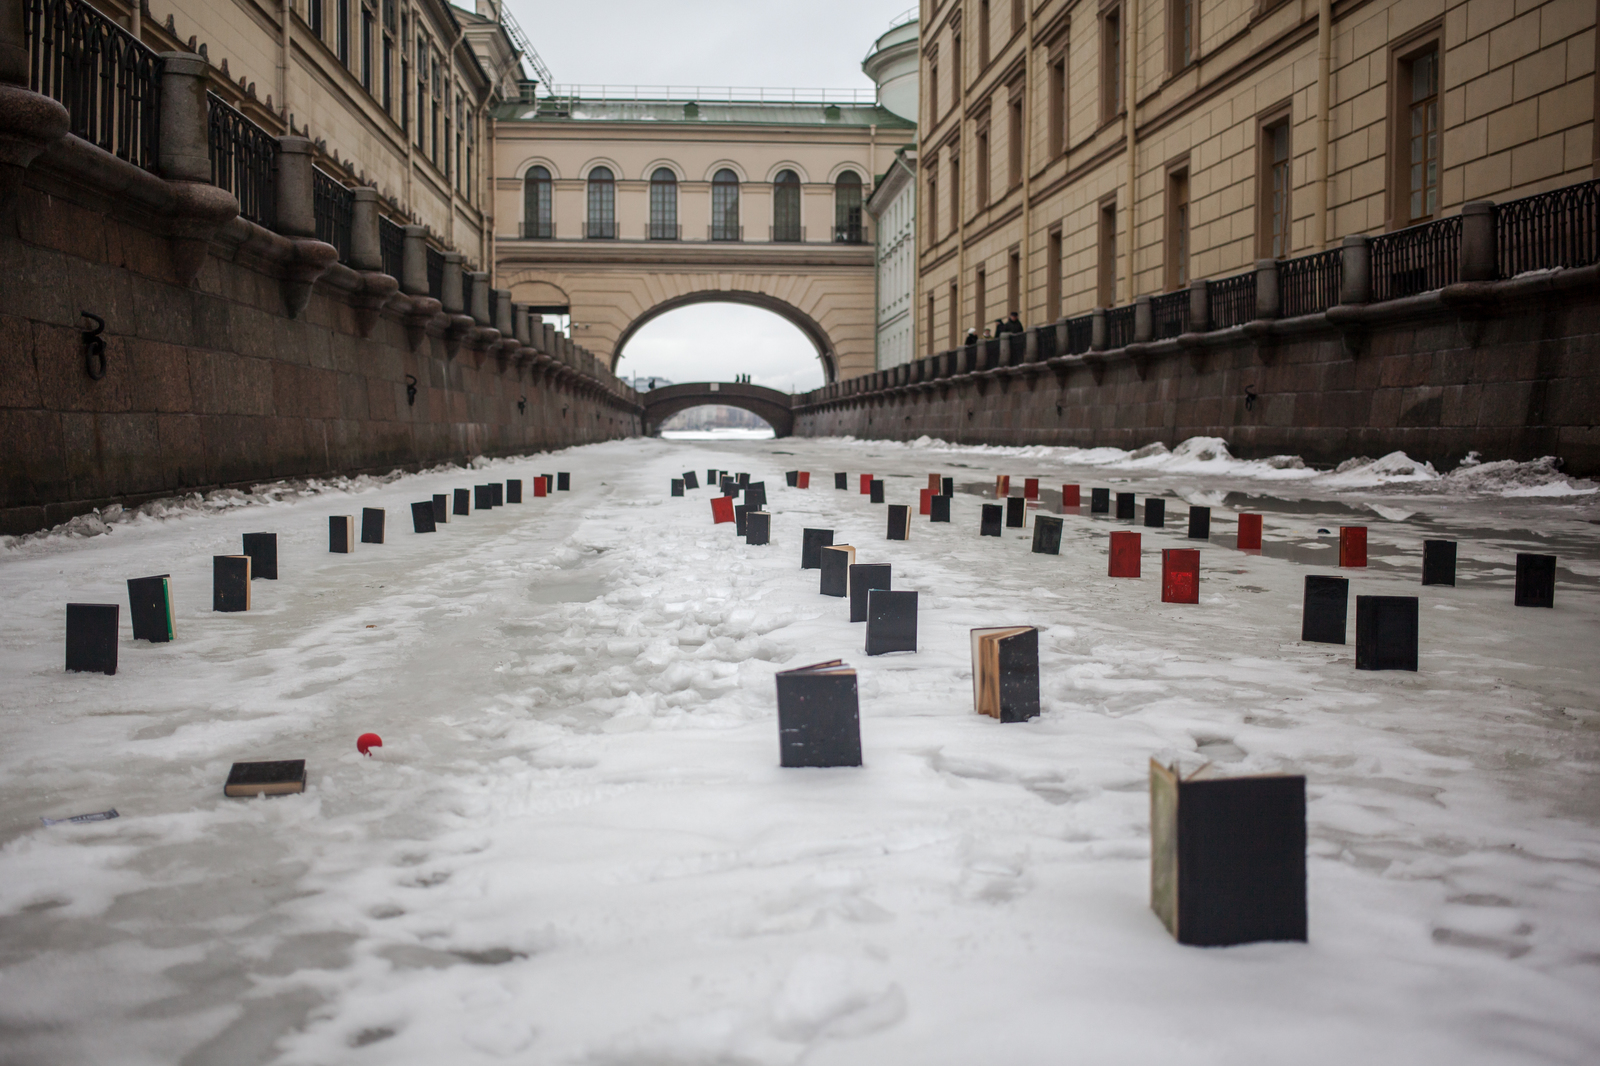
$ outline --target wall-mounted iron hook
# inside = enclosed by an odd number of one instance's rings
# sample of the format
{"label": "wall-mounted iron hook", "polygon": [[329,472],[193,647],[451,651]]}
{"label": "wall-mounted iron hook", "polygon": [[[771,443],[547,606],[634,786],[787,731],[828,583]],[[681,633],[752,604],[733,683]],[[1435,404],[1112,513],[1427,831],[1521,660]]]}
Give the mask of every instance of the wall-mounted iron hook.
{"label": "wall-mounted iron hook", "polygon": [[1258,397],[1253,385],[1245,385],[1245,391],[1246,395],[1245,400],[1245,407],[1246,411],[1253,411],[1257,401]]}
{"label": "wall-mounted iron hook", "polygon": [[519,413],[526,413],[526,396],[524,395],[519,398],[519,400],[517,404]]}
{"label": "wall-mounted iron hook", "polygon": [[104,319],[90,312],[82,311],[80,315],[95,322],[95,329],[81,331],[81,338],[84,354],[86,374],[93,380],[101,380],[106,376],[107,368],[106,342],[101,335],[106,327]]}
{"label": "wall-mounted iron hook", "polygon": [[418,379],[414,376],[410,374],[405,374],[408,406],[414,406],[418,390]]}

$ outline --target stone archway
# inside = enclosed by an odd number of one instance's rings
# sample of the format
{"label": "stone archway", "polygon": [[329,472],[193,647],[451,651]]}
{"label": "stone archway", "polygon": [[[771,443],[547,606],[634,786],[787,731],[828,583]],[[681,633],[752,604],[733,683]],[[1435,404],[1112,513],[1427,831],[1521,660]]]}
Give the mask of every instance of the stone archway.
{"label": "stone archway", "polygon": [[736,407],[750,412],[767,421],[778,438],[790,436],[793,428],[792,398],[790,394],[752,384],[699,382],[670,385],[638,394],[643,408],[643,431],[648,435],[658,434],[662,423],[674,414],[694,407],[713,404]]}
{"label": "stone archway", "polygon": [[666,299],[641,314],[625,327],[615,343],[613,365],[625,355],[627,343],[639,329],[654,319],[670,311],[697,304],[719,302],[736,303],[760,308],[775,313],[798,328],[812,343],[822,364],[825,383],[838,380],[838,366],[834,346],[825,329],[813,318],[793,305],[760,292],[715,291],[684,294]]}

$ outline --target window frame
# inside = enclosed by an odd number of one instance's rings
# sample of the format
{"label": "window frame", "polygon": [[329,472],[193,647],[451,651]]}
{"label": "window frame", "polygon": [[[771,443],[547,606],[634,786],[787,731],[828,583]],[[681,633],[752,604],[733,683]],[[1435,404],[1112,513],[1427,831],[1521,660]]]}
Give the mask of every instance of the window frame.
{"label": "window frame", "polygon": [[[523,208],[523,237],[530,239],[550,239],[554,238],[553,213],[553,177],[548,168],[536,163],[524,173]],[[529,206],[534,208],[534,217],[529,219]]]}
{"label": "window frame", "polygon": [[[1175,75],[1196,64],[1199,58],[1198,43],[1199,38],[1200,8],[1199,0],[1167,0],[1166,34],[1168,70],[1169,75]],[[1187,29],[1188,38],[1186,51],[1184,35]]]}
{"label": "window frame", "polygon": [[[598,164],[589,170],[585,177],[586,209],[585,213],[584,234],[585,239],[616,239],[616,174],[608,165]],[[604,177],[596,177],[603,170]],[[597,207],[600,215],[606,216],[597,218]]]}
{"label": "window frame", "polygon": [[1167,165],[1164,210],[1164,248],[1163,263],[1165,279],[1165,291],[1172,292],[1186,287],[1192,275],[1189,271],[1192,227],[1189,160],[1186,156]]}
{"label": "window frame", "polygon": [[[1445,205],[1443,197],[1444,145],[1443,103],[1445,88],[1445,52],[1441,22],[1433,22],[1391,46],[1389,66],[1389,159],[1388,220],[1390,230],[1403,228],[1440,217]],[[1436,85],[1434,99],[1440,118],[1436,136],[1438,148],[1436,163],[1438,199],[1433,214],[1412,218],[1410,211],[1410,119],[1413,105],[1410,100],[1410,74],[1415,60],[1430,52],[1434,55]]]}
{"label": "window frame", "polygon": [[802,214],[803,188],[798,173],[790,168],[785,168],[775,176],[771,187],[773,214],[771,241],[783,243],[800,243],[805,237]]}
{"label": "window frame", "polygon": [[1118,251],[1118,208],[1116,194],[1109,194],[1097,203],[1096,262],[1096,298],[1098,307],[1111,308],[1116,306],[1117,263]]}
{"label": "window frame", "polygon": [[[711,220],[708,235],[710,240],[733,242],[742,241],[742,227],[740,223],[741,199],[741,182],[737,173],[725,167],[719,169],[713,176],[711,184],[712,202]],[[728,218],[730,205],[732,220],[731,225]],[[732,177],[732,181],[724,180],[723,175]],[[723,217],[719,218],[719,211]]]}
{"label": "window frame", "polygon": [[[1294,248],[1293,227],[1294,142],[1292,106],[1285,101],[1257,117],[1256,247],[1257,259],[1280,259],[1290,257]],[[1283,168],[1284,180],[1281,205],[1282,241],[1280,248],[1274,249],[1274,223],[1280,216],[1275,199],[1274,178],[1279,165]],[[1283,129],[1286,145],[1286,157],[1280,161],[1276,159],[1276,134]]]}
{"label": "window frame", "polygon": [[1067,153],[1069,142],[1067,124],[1070,111],[1068,104],[1068,51],[1064,41],[1052,48],[1047,58],[1047,98],[1048,148],[1052,159]]}
{"label": "window frame", "polygon": [[1015,189],[1024,182],[1024,140],[1026,133],[1025,83],[1019,80],[1012,88],[1007,106],[1008,124],[1008,189]]}
{"label": "window frame", "polygon": [[[647,238],[653,240],[679,240],[681,235],[678,220],[678,202],[679,184],[677,174],[670,167],[658,166],[652,171],[649,181],[649,216]],[[663,174],[667,175],[666,180],[661,179]]]}
{"label": "window frame", "polygon": [[990,206],[992,190],[991,185],[991,176],[992,160],[990,156],[990,116],[986,113],[975,123],[974,132],[975,175],[975,209],[980,212]]}
{"label": "window frame", "polygon": [[[857,244],[864,243],[866,231],[864,207],[866,196],[866,185],[861,175],[852,169],[845,169],[836,176],[834,183],[834,205],[835,211],[833,237],[834,243]],[[854,189],[854,204],[849,204],[850,195],[846,190]]]}
{"label": "window frame", "polygon": [[[1102,123],[1112,122],[1124,113],[1124,90],[1126,51],[1121,2],[1107,4],[1099,13],[1098,22],[1100,37],[1100,82]],[[1112,34],[1113,27],[1115,31],[1114,45]]]}
{"label": "window frame", "polygon": [[1063,237],[1061,224],[1057,224],[1047,231],[1046,252],[1046,319],[1052,323],[1057,321],[1062,317],[1063,259]]}

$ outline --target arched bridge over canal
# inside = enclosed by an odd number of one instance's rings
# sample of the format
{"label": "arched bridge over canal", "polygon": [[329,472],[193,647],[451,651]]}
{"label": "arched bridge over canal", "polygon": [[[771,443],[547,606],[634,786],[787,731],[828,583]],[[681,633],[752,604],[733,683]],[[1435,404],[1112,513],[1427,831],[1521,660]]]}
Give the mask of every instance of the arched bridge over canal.
{"label": "arched bridge over canal", "polygon": [[770,423],[776,437],[790,436],[793,430],[792,395],[754,384],[722,382],[700,382],[669,385],[638,394],[644,410],[643,418],[644,432],[652,436],[658,433],[663,422],[674,414],[689,408],[706,405],[722,405],[736,407],[750,412]]}

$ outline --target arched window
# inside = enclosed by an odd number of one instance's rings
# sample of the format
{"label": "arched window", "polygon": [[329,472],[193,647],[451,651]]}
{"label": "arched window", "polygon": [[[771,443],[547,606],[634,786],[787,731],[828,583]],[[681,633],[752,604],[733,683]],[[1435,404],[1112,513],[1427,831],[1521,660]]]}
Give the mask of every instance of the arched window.
{"label": "arched window", "polygon": [[835,217],[834,240],[841,243],[860,243],[863,239],[862,215],[863,193],[861,178],[854,171],[845,171],[836,179],[835,194]]}
{"label": "arched window", "polygon": [[737,241],[741,239],[739,220],[739,178],[731,169],[724,168],[715,173],[712,184],[712,208],[711,239],[715,241]]}
{"label": "arched window", "polygon": [[797,174],[793,170],[785,169],[776,176],[773,189],[773,201],[774,207],[772,240],[779,242],[797,242],[803,240],[801,217],[801,184]]}
{"label": "arched window", "polygon": [[615,183],[612,171],[605,166],[597,166],[589,172],[587,187],[587,218],[585,236],[590,239],[614,239],[616,235],[615,214]]}
{"label": "arched window", "polygon": [[552,183],[550,171],[542,166],[534,166],[525,174],[524,195],[524,213],[523,234],[524,238],[550,239],[554,236],[552,217]]}
{"label": "arched window", "polygon": [[677,219],[677,185],[675,173],[668,167],[659,167],[652,173],[650,183],[650,209],[649,238],[655,240],[675,240],[679,238]]}

